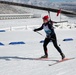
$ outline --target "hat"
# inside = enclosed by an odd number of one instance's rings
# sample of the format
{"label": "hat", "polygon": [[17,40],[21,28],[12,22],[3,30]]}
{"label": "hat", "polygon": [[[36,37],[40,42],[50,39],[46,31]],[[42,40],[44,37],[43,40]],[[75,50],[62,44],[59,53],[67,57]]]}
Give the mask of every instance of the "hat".
{"label": "hat", "polygon": [[49,16],[47,15],[42,18],[43,19],[45,20],[49,19]]}

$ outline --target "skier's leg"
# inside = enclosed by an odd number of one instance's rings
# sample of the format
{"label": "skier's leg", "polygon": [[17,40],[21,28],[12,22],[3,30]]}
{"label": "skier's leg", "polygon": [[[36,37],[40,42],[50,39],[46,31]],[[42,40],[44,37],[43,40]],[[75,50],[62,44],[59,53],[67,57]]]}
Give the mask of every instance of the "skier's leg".
{"label": "skier's leg", "polygon": [[65,58],[65,56],[60,48],[57,43],[56,35],[54,35],[51,37],[55,39],[52,40],[54,46],[60,54],[62,57],[63,60]]}
{"label": "skier's leg", "polygon": [[43,46],[44,50],[45,56],[48,57],[48,53],[47,46],[50,41],[50,39],[46,38],[45,38]]}

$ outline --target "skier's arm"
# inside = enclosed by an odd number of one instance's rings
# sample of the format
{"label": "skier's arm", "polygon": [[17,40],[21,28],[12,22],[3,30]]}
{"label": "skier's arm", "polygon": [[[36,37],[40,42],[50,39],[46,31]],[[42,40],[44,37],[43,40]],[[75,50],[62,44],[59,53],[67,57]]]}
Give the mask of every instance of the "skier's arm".
{"label": "skier's arm", "polygon": [[43,29],[43,24],[40,28],[34,29],[35,33],[37,31],[39,31]]}

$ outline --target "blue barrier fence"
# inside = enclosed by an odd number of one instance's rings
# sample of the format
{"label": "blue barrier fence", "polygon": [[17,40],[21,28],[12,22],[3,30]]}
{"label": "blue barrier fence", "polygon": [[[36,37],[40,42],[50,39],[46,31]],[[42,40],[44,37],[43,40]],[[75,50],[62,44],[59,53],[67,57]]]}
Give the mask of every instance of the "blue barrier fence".
{"label": "blue barrier fence", "polygon": [[21,41],[19,42],[10,42],[9,45],[15,45],[24,44],[26,43]]}
{"label": "blue barrier fence", "polygon": [[[22,41],[17,41],[19,42],[10,42],[9,45],[15,45],[26,44],[26,43]],[[63,39],[63,41],[73,41],[73,38],[65,38],[67,39]],[[44,40],[42,40],[38,43],[44,43]],[[4,46],[4,44],[0,42],[0,46]],[[50,42],[51,42],[51,41],[50,40]]]}
{"label": "blue barrier fence", "polygon": [[5,32],[5,30],[0,30],[0,32]]}
{"label": "blue barrier fence", "polygon": [[41,40],[40,43],[44,43],[44,40]]}
{"label": "blue barrier fence", "polygon": [[73,41],[73,39],[71,38],[65,38],[67,39],[63,39],[63,41]]}
{"label": "blue barrier fence", "polygon": [[0,42],[0,46],[4,46],[4,44]]}

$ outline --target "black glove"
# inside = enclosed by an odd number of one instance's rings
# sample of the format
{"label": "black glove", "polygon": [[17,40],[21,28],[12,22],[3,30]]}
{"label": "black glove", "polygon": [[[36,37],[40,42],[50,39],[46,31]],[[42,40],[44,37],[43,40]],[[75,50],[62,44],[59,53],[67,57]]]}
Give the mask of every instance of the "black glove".
{"label": "black glove", "polygon": [[38,30],[36,29],[32,30],[35,32]]}

